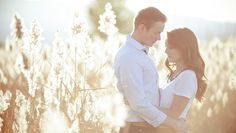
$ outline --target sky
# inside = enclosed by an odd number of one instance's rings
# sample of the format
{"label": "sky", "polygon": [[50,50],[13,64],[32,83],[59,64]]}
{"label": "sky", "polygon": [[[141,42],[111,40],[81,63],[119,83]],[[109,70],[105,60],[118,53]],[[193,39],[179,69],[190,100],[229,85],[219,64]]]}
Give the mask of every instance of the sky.
{"label": "sky", "polygon": [[13,15],[17,12],[18,15],[23,19],[25,27],[28,29],[31,27],[31,24],[34,19],[37,19],[41,25],[43,29],[43,34],[50,35],[49,39],[47,40],[51,42],[55,32],[60,32],[60,34],[66,35],[69,30],[72,23],[74,12],[75,11],[80,12],[81,18],[83,18],[85,22],[86,21],[86,17],[84,11],[89,0],[85,2],[81,0],[0,0],[0,40],[2,40],[9,36],[10,34],[11,29],[10,25],[13,19]]}
{"label": "sky", "polygon": [[[70,27],[73,16],[74,10],[79,12],[84,21],[88,21],[87,17],[85,12],[87,5],[95,0],[0,0],[0,41],[6,39],[10,34],[10,24],[12,20],[13,14],[16,12],[23,18],[25,26],[29,28],[31,23],[36,17],[43,28],[43,34],[50,34],[49,41],[52,41],[53,36],[56,31],[58,31],[62,34],[67,34]],[[126,0],[127,9],[128,7],[135,13],[141,9],[148,6],[153,6],[158,8],[168,16],[170,15],[185,16],[195,17],[213,21],[222,22],[227,22],[236,23],[236,14],[235,16],[236,8],[234,7],[236,4],[236,0],[137,0]]]}
{"label": "sky", "polygon": [[152,6],[157,7],[166,14],[174,15],[187,16],[192,17],[196,17],[212,21],[224,22],[228,22],[235,23],[236,21],[236,13],[235,15],[236,10],[235,6],[236,4],[236,0],[139,0],[137,3],[136,0],[128,0],[127,2],[127,6],[134,11],[137,11],[141,9],[146,6]]}

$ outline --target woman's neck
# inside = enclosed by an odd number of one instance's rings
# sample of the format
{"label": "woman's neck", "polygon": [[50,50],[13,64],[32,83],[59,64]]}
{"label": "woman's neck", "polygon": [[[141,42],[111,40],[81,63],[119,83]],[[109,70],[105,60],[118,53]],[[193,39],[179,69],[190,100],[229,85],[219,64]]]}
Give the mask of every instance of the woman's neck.
{"label": "woman's neck", "polygon": [[182,72],[183,70],[187,68],[187,66],[182,62],[178,62],[180,63],[176,63],[176,68],[175,72],[178,73]]}
{"label": "woman's neck", "polygon": [[176,64],[176,68],[173,72],[170,77],[170,81],[174,80],[183,70],[187,68],[185,65],[181,64]]}

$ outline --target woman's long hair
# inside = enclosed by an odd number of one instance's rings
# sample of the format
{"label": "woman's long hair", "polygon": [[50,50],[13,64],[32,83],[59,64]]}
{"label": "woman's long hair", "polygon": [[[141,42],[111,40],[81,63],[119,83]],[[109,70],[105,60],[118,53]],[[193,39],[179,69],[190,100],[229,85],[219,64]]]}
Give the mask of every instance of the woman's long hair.
{"label": "woman's long hair", "polygon": [[[198,87],[196,95],[196,99],[201,102],[207,87],[205,74],[204,73],[205,68],[205,64],[200,54],[198,46],[198,42],[196,37],[195,35],[190,29],[186,28],[180,28],[171,31],[167,33],[167,45],[171,47],[179,50],[182,54],[182,56],[184,63],[187,67],[187,69],[189,69],[193,70],[196,74]],[[168,78],[170,78],[173,74],[173,68],[174,64],[171,64],[166,58],[165,64],[169,71]]]}

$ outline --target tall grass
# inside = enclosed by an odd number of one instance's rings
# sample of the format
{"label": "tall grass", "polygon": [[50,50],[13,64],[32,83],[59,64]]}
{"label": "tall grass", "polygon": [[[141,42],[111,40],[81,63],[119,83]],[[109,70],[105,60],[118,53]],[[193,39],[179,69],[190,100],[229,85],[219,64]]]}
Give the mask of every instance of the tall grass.
{"label": "tall grass", "polygon": [[[100,16],[100,22],[99,30],[107,35],[107,40],[102,40],[97,37],[91,38],[86,28],[86,24],[82,22],[78,14],[75,14],[73,22],[70,30],[71,32],[68,38],[64,38],[60,37],[60,33],[56,33],[54,41],[49,45],[42,43],[42,28],[37,20],[33,20],[32,24],[29,30],[25,27],[22,19],[17,14],[13,18],[11,37],[6,41],[5,49],[0,49],[1,53],[0,64],[0,122],[1,132],[8,133],[33,133],[41,132],[46,133],[56,132],[69,133],[114,133],[118,132],[119,127],[123,125],[126,114],[126,108],[123,103],[123,99],[116,88],[116,81],[112,66],[115,54],[120,46],[124,41],[124,37],[117,32],[115,15],[110,4],[107,4],[105,13]],[[188,121],[191,127],[192,133],[207,132],[226,133],[234,133],[236,129],[233,124],[236,122],[236,108],[235,104],[236,100],[236,72],[235,68],[236,64],[236,36],[231,36],[226,42],[222,42],[216,38],[209,42],[201,42],[200,47],[202,55],[206,63],[206,73],[209,85],[204,102],[202,103],[195,102],[190,110]],[[150,49],[150,54],[156,63],[161,76],[164,77],[165,73],[163,50],[163,44],[162,47]]]}

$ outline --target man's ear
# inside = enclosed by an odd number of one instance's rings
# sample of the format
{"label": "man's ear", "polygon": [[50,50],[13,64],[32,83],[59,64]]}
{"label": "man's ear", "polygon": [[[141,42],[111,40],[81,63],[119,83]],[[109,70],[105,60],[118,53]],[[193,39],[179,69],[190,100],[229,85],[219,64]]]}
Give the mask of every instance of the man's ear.
{"label": "man's ear", "polygon": [[146,26],[143,24],[139,24],[139,25],[138,27],[140,31],[146,31]]}

